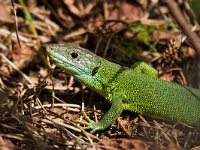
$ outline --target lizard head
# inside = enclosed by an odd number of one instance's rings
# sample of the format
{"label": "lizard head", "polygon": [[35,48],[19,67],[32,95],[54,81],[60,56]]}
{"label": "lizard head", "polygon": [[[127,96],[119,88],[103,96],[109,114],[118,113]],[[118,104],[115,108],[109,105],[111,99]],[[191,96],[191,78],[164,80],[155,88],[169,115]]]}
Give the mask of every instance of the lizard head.
{"label": "lizard head", "polygon": [[73,76],[80,82],[93,89],[98,90],[99,87],[101,92],[104,87],[104,85],[101,80],[98,76],[98,72],[100,71],[103,58],[102,58],[98,56],[86,49],[80,47],[74,44],[69,43],[71,44],[50,44],[46,47],[47,51],[47,54],[54,63],[57,66],[62,69],[66,72]]}
{"label": "lizard head", "polygon": [[57,66],[61,68],[67,72],[68,73],[74,76],[85,75],[92,76],[97,71],[97,67],[100,66],[100,61],[96,55],[88,50],[80,47],[74,44],[69,43],[67,44],[49,44],[47,47],[47,53],[50,58],[55,64]]}

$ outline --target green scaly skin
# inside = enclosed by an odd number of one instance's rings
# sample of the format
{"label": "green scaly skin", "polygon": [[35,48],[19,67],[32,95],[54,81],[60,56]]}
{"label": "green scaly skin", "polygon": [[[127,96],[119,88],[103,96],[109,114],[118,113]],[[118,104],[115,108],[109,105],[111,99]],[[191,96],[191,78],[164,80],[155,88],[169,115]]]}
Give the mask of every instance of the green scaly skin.
{"label": "green scaly skin", "polygon": [[182,122],[194,126],[200,126],[200,91],[196,89],[182,86],[174,83],[158,79],[158,72],[154,68],[143,62],[139,62],[135,64],[130,68],[121,66],[98,56],[91,52],[74,44],[51,44],[47,46],[47,53],[50,58],[56,65],[75,77],[80,82],[103,96],[111,103],[111,107],[101,120],[97,123],[88,119],[87,129],[92,129],[94,131],[106,129],[108,127],[120,116],[123,110],[126,110],[138,113],[144,115],[172,122]]}

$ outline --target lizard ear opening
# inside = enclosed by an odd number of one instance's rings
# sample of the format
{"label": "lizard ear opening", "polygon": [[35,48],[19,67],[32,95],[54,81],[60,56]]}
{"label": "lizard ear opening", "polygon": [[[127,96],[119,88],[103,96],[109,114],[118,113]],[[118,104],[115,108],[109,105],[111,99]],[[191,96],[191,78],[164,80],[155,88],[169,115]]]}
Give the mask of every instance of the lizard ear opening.
{"label": "lizard ear opening", "polygon": [[70,54],[73,59],[76,59],[78,57],[78,53],[74,52],[73,52]]}
{"label": "lizard ear opening", "polygon": [[92,76],[94,76],[98,71],[99,67],[95,67],[92,71]]}

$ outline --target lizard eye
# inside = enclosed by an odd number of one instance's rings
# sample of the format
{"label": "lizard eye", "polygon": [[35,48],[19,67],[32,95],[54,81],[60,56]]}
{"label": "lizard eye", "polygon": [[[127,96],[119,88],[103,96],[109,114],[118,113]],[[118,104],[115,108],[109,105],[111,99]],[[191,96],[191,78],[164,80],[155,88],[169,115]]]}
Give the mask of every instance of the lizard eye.
{"label": "lizard eye", "polygon": [[94,76],[98,71],[99,67],[95,67],[92,71],[92,76]]}
{"label": "lizard eye", "polygon": [[78,56],[79,55],[75,52],[73,52],[70,54],[73,59],[77,58]]}

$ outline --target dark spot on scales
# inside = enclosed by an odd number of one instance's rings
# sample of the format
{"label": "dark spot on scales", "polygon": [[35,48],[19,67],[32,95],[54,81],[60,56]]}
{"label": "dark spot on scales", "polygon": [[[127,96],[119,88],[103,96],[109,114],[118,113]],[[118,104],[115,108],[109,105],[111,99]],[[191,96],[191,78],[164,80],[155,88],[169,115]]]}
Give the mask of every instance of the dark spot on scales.
{"label": "dark spot on scales", "polygon": [[95,67],[92,71],[92,76],[94,76],[98,71],[99,67]]}

